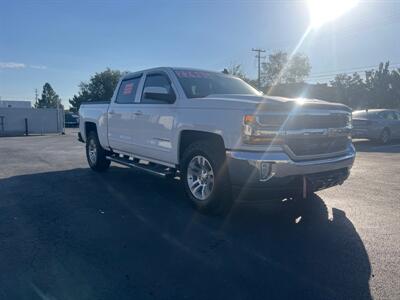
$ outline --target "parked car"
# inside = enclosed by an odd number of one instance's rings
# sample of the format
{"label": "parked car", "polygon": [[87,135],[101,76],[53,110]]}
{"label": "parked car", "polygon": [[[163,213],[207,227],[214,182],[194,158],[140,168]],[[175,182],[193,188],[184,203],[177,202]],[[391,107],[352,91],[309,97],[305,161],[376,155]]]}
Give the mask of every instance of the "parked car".
{"label": "parked car", "polygon": [[79,127],[79,115],[73,113],[67,112],[65,114],[65,127]]}
{"label": "parked car", "polygon": [[354,111],[352,115],[353,121],[353,127],[352,134],[353,138],[363,138],[377,141],[383,144],[389,143],[392,139],[396,139],[400,138],[400,112],[396,110],[384,109],[372,109],[368,110],[362,110]]}
{"label": "parked car", "polygon": [[199,210],[207,212],[224,212],[232,205],[231,189],[238,186],[241,192],[249,188],[265,190],[279,190],[288,195],[303,195],[343,183],[347,178],[355,157],[355,150],[351,141],[351,110],[345,105],[316,100],[286,98],[265,96],[240,79],[226,74],[199,70],[176,68],[156,68],[126,75],[120,81],[110,102],[82,104],[79,111],[81,121],[79,139],[86,143],[86,153],[89,166],[96,171],[104,171],[113,162],[139,169],[162,177],[179,176],[189,199]]}

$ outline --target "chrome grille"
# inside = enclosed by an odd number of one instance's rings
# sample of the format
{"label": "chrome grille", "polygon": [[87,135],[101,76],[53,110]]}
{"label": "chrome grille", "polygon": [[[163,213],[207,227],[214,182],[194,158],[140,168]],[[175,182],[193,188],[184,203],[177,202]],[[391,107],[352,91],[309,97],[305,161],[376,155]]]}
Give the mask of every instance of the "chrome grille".
{"label": "chrome grille", "polygon": [[285,137],[284,140],[288,150],[294,159],[313,159],[313,157],[334,155],[339,152],[345,151],[349,144],[349,139],[348,134],[350,131],[350,113],[337,111],[321,111],[308,112],[302,111],[291,114],[268,114],[259,116],[258,121],[262,128],[269,130],[274,130],[279,131],[279,134]]}
{"label": "chrome grille", "polygon": [[312,114],[284,115],[263,115],[258,118],[259,123],[263,126],[281,128],[281,130],[313,129],[330,128],[340,128],[348,126],[348,115],[341,113],[336,114],[316,115]]}
{"label": "chrome grille", "polygon": [[296,156],[307,156],[322,155],[331,153],[335,153],[343,151],[348,147],[349,141],[348,137],[343,136],[341,137],[324,137],[312,138],[308,137],[298,138],[288,138],[285,143]]}

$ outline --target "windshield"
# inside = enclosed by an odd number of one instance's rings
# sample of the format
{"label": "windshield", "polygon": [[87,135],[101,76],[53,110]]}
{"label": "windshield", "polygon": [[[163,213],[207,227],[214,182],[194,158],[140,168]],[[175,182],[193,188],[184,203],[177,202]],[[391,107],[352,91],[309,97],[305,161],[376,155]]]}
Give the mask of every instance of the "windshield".
{"label": "windshield", "polygon": [[203,71],[189,70],[175,70],[175,73],[188,99],[189,98],[202,98],[212,94],[231,94],[254,95],[260,95],[262,94],[241,79],[221,73]]}

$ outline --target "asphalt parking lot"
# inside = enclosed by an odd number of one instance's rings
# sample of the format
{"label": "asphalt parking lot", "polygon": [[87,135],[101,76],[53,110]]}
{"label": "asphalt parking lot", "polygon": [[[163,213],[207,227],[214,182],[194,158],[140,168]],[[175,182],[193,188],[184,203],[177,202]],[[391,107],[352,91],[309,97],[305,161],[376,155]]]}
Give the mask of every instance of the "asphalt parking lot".
{"label": "asphalt parking lot", "polygon": [[262,299],[281,298],[348,299],[400,299],[400,145],[379,146],[363,141],[357,142],[357,159],[350,178],[343,185],[320,192],[303,206],[292,200],[281,201],[269,200],[267,195],[260,195],[255,201],[236,205],[227,217],[204,216],[194,211],[184,197],[178,182],[165,181],[127,168],[112,166],[107,173],[97,174],[88,169],[84,154],[84,145],[78,142],[72,129],[64,136],[41,136],[0,138],[0,299]]}

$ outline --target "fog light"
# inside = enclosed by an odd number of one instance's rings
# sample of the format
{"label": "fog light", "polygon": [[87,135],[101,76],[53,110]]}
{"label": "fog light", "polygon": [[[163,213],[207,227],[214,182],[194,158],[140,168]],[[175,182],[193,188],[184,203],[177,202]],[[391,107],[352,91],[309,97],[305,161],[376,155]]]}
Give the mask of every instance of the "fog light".
{"label": "fog light", "polygon": [[262,162],[260,168],[260,180],[267,180],[270,175],[271,169],[271,165],[270,163]]}

